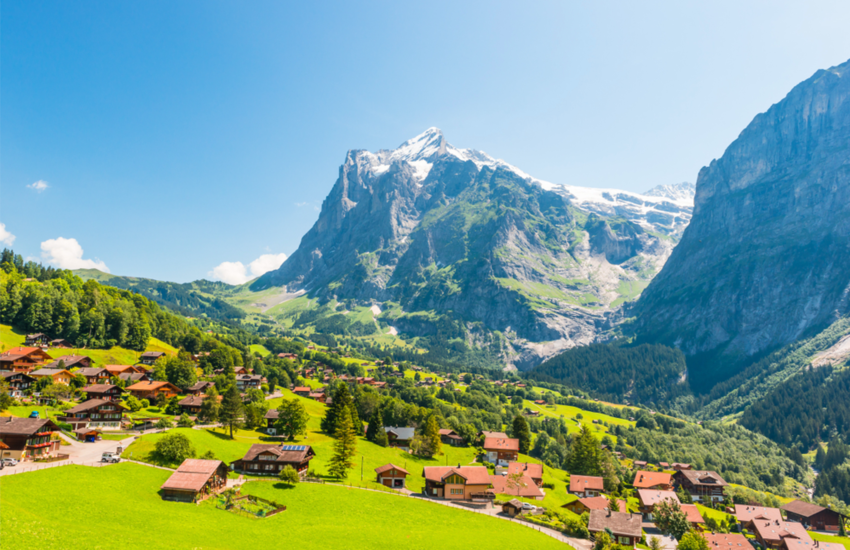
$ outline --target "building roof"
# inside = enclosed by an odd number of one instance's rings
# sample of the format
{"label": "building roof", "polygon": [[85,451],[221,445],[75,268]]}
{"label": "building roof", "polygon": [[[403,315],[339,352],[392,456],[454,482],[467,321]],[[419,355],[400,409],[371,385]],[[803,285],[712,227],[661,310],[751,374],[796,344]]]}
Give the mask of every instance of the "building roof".
{"label": "building roof", "polygon": [[681,506],[681,503],[676,493],[672,491],[667,491],[647,489],[638,489],[637,491],[639,499],[642,505],[649,506],[653,506],[665,500],[672,500]]}
{"label": "building roof", "polygon": [[486,437],[483,446],[484,450],[491,451],[519,451],[519,441],[518,439],[503,437]]}
{"label": "building roof", "polygon": [[454,430],[450,429],[440,429],[439,431],[439,435],[441,436],[445,436],[449,437],[453,439],[462,439]]}
{"label": "building roof", "polygon": [[588,530],[592,532],[601,532],[608,529],[616,536],[641,537],[641,528],[642,516],[639,514],[633,514],[621,512],[613,512],[609,510],[591,510],[588,523]]}
{"label": "building roof", "polygon": [[140,381],[124,389],[128,391],[151,391],[166,387],[169,387],[179,393],[179,388],[178,388],[169,382],[165,381]]}
{"label": "building roof", "polygon": [[129,365],[106,365],[102,368],[104,368],[111,373],[122,373],[129,369],[136,369],[136,367]]}
{"label": "building roof", "polygon": [[124,390],[118,386],[111,384],[93,384],[88,386],[81,389],[82,392],[89,393],[103,393],[109,391],[114,388],[118,388],[122,393]]}
{"label": "building roof", "polygon": [[659,485],[672,486],[672,475],[668,473],[662,472],[638,471],[635,474],[634,484],[633,482],[634,488],[650,488]]}
{"label": "building roof", "polygon": [[776,508],[737,504],[735,506],[735,516],[739,522],[744,523],[757,519],[770,521],[783,520],[780,510]]}
{"label": "building roof", "polygon": [[139,381],[146,375],[146,373],[130,372],[124,372],[118,375],[121,380],[134,382]]}
{"label": "building roof", "polygon": [[490,485],[490,476],[486,467],[482,466],[431,466],[423,468],[423,477],[430,481],[441,483],[447,477],[453,474],[457,474],[466,479],[466,484],[479,485]]}
{"label": "building roof", "polygon": [[677,474],[682,476],[695,486],[706,486],[715,487],[728,485],[722,477],[714,471],[696,470],[679,470]]}
{"label": "building roof", "polygon": [[810,541],[787,538],[783,540],[785,547],[789,550],[840,550],[845,549],[844,545],[840,543],[819,541],[820,540]]}
{"label": "building roof", "polygon": [[481,431],[479,435],[483,435],[486,438],[505,438],[509,437],[505,433],[501,432]]}
{"label": "building roof", "polygon": [[415,436],[415,429],[411,427],[388,427],[383,427],[384,431],[388,434],[392,433],[395,434],[397,439],[402,440],[412,440]]}
{"label": "building roof", "polygon": [[818,505],[800,500],[795,500],[780,507],[787,512],[790,512],[802,517],[811,517],[827,509]]}
{"label": "building roof", "polygon": [[754,520],[753,523],[757,535],[763,540],[775,543],[780,542],[788,538],[811,542],[812,540],[805,528],[801,523],[780,521]]}
{"label": "building roof", "polygon": [[141,357],[146,358],[151,357],[149,358],[165,356],[164,355],[166,354],[163,352],[152,351],[148,351],[141,354]]}
{"label": "building roof", "polygon": [[[206,397],[203,395],[190,395],[179,401],[177,405],[184,406],[196,406],[198,407],[202,405],[203,399]],[[218,397],[221,398],[221,396]]]}
{"label": "building roof", "polygon": [[210,386],[214,386],[214,382],[210,381],[198,381],[187,389],[187,391],[200,391],[204,390]]}
{"label": "building roof", "polygon": [[15,371],[0,371],[0,377],[7,378],[11,378],[15,376],[19,376],[29,378],[33,379],[32,378],[32,377],[24,373]]}
{"label": "building roof", "polygon": [[244,461],[250,461],[255,460],[260,453],[270,452],[278,457],[274,461],[281,462],[303,462],[312,452],[310,445],[290,445],[268,444],[253,444],[242,459]]}
{"label": "building roof", "polygon": [[693,504],[681,504],[680,507],[683,512],[684,512],[689,523],[696,524],[704,524],[705,521],[698,509],[697,505]]}
{"label": "building roof", "polygon": [[62,373],[72,376],[74,375],[71,372],[65,369],[41,368],[30,373],[30,376],[50,376],[52,377]]}
{"label": "building roof", "polygon": [[511,507],[515,509],[522,509],[523,504],[524,503],[516,499],[512,499],[502,504],[503,508],[507,507]]}
{"label": "building roof", "polygon": [[591,490],[604,491],[604,483],[602,477],[590,476],[570,475],[570,485],[569,492],[573,493],[580,492],[587,490]]}
{"label": "building roof", "polygon": [[0,353],[0,357],[7,360],[14,360],[31,355],[29,354],[37,353],[45,355],[47,358],[52,360],[52,357],[38,347],[28,347],[20,346],[6,351],[7,352]]}
{"label": "building roof", "polygon": [[73,374],[79,374],[88,377],[97,376],[104,372],[109,373],[106,369],[97,367],[84,367],[79,369]]}
{"label": "building roof", "polygon": [[490,475],[490,482],[493,487],[490,491],[497,494],[505,494],[528,498],[544,497],[545,495],[530,476],[524,474],[515,484],[508,476],[496,475]]}
{"label": "building roof", "polygon": [[391,463],[386,464],[375,469],[376,474],[380,474],[394,469],[397,471],[404,473],[405,475],[409,475],[409,472],[403,468],[402,468]]}
{"label": "building roof", "polygon": [[91,361],[91,357],[80,355],[66,355],[55,358],[50,365],[57,365],[60,361],[64,362],[65,366],[69,368],[80,362],[86,360]]}
{"label": "building roof", "polygon": [[[594,497],[588,497],[579,499],[578,501],[590,510],[608,510],[610,503],[608,498],[603,496],[596,496]],[[618,499],[619,511],[624,513],[627,512],[627,502],[623,500]],[[572,503],[568,503],[566,506]]]}
{"label": "building roof", "polygon": [[50,431],[56,431],[60,428],[49,419],[23,418],[11,417],[0,418],[0,435],[28,435],[38,433],[43,430]]}
{"label": "building roof", "polygon": [[703,534],[710,548],[716,548],[728,550],[751,550],[752,546],[744,535],[739,533],[731,533],[727,534],[719,533],[703,533]]}
{"label": "building roof", "polygon": [[224,463],[218,460],[186,459],[181,465],[169,478],[161,487],[161,489],[166,489],[192,491],[200,491],[209,480]]}
{"label": "building roof", "polygon": [[277,409],[270,409],[265,413],[264,418],[266,419],[270,419],[275,420],[279,418],[279,413]]}
{"label": "building roof", "polygon": [[310,387],[304,386],[293,387],[293,393],[302,392],[311,392],[312,390]]}
{"label": "building roof", "polygon": [[91,433],[99,433],[101,432],[100,428],[99,428],[80,427],[82,428],[75,429],[73,432],[77,434],[81,434],[83,435]]}
{"label": "building roof", "polygon": [[508,475],[512,474],[523,473],[529,476],[529,477],[537,479],[542,478],[543,472],[543,465],[539,464],[519,462],[510,462],[508,466]]}
{"label": "building roof", "polygon": [[75,413],[88,411],[101,405],[106,404],[112,405],[119,408],[119,410],[128,410],[126,407],[114,401],[99,399],[91,399],[66,410],[65,413]]}

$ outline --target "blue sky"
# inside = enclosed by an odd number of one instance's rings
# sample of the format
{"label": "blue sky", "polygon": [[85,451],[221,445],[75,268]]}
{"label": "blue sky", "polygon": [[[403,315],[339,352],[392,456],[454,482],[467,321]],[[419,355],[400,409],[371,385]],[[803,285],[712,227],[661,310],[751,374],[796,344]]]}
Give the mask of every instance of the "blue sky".
{"label": "blue sky", "polygon": [[716,159],[752,118],[818,70],[850,59],[850,4],[843,2],[534,2],[320,3],[176,1],[139,2],[3,2],[0,26],[0,238],[21,254],[67,267],[104,266],[113,273],[183,282],[206,277],[223,262],[248,278],[294,251],[316,217],[347,150],[393,148],[432,125],[441,128],[452,145],[481,149],[541,179],[559,183],[643,191],[657,184],[696,180],[698,169]]}

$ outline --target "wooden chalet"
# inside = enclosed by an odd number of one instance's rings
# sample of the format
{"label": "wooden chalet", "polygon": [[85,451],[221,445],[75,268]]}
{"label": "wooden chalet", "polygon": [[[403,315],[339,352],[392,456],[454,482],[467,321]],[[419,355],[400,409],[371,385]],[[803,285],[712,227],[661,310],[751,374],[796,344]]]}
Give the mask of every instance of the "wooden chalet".
{"label": "wooden chalet", "polygon": [[49,342],[48,345],[49,348],[60,349],[70,349],[74,347],[72,343],[64,339],[54,339]]}
{"label": "wooden chalet", "polygon": [[672,474],[663,472],[643,471],[636,471],[633,484],[634,488],[639,489],[672,490],[673,488]]}
{"label": "wooden chalet", "polygon": [[795,500],[784,505],[781,509],[785,511],[788,521],[798,521],[806,527],[813,530],[833,531],[837,533],[842,517],[837,511],[814,504],[805,502],[800,500]]}
{"label": "wooden chalet", "polygon": [[121,420],[124,412],[128,410],[125,406],[113,400],[95,399],[90,399],[65,411],[61,421],[74,425],[78,425],[86,423],[88,427],[96,427],[112,429],[119,429],[121,426]]}
{"label": "wooden chalet", "polygon": [[302,397],[308,397],[312,390],[310,387],[304,386],[298,386],[293,388],[293,393]]}
{"label": "wooden chalet", "polygon": [[210,381],[198,381],[193,385],[186,390],[186,393],[190,395],[205,395],[208,389],[215,386],[214,382]]}
{"label": "wooden chalet", "polygon": [[590,476],[570,475],[569,493],[584,498],[599,496],[604,490],[604,482],[602,477],[594,476]]}
{"label": "wooden chalet", "polygon": [[753,520],[752,524],[756,540],[764,547],[777,549],[787,546],[794,547],[794,544],[788,545],[786,541],[797,543],[811,544],[813,541],[803,525],[803,524],[795,522],[789,522],[778,520]]}
{"label": "wooden chalet", "polygon": [[2,458],[13,458],[19,461],[30,460],[41,458],[45,458],[56,455],[59,451],[61,442],[51,438],[54,431],[59,431],[59,427],[52,421],[48,419],[28,418],[19,418],[10,416],[0,418],[0,440],[7,448],[2,448]]}
{"label": "wooden chalet", "polygon": [[613,535],[611,540],[620,546],[636,548],[637,544],[640,540],[642,536],[641,529],[642,519],[640,514],[632,514],[625,512],[614,512],[606,509],[604,510],[592,510],[589,514],[588,529],[593,535],[604,532],[609,532]]}
{"label": "wooden chalet", "polygon": [[534,481],[530,476],[524,474],[517,478],[503,475],[490,475],[491,488],[487,491],[495,494],[504,494],[512,496],[542,500],[545,498],[545,493]]}
{"label": "wooden chalet", "polygon": [[647,521],[653,521],[653,516],[654,506],[659,503],[666,500],[672,501],[681,506],[681,503],[676,493],[672,491],[662,491],[647,489],[637,489],[640,513],[645,517]]}
{"label": "wooden chalet", "polygon": [[130,372],[126,372],[118,375],[119,379],[130,385],[132,385],[138,382],[152,381],[152,372],[146,371],[142,373]]}
{"label": "wooden chalet", "polygon": [[155,351],[151,352],[145,352],[141,354],[139,362],[146,365],[152,365],[159,359],[167,355],[163,352],[158,352]]}
{"label": "wooden chalet", "polygon": [[64,364],[64,368],[68,369],[77,368],[90,368],[92,364],[92,360],[90,357],[81,355],[65,355],[55,358],[49,365],[48,363],[47,368],[59,368],[60,362]]}
{"label": "wooden chalet", "polygon": [[723,488],[728,485],[720,475],[713,471],[682,470],[678,470],[673,477],[675,484],[682,487],[690,494],[694,501],[702,502],[703,501],[721,501],[725,498],[723,492]]}
{"label": "wooden chalet", "polygon": [[166,398],[177,396],[180,392],[179,388],[167,381],[141,381],[125,388],[128,393],[139,399],[155,400],[159,395],[165,395]]}
{"label": "wooden chalet", "polygon": [[487,457],[488,462],[501,466],[507,466],[510,462],[518,460],[519,446],[519,440],[514,438],[500,437],[485,437],[483,447]]}
{"label": "wooden chalet", "polygon": [[101,430],[98,428],[93,428],[84,426],[73,430],[73,431],[78,441],[85,442],[93,443],[97,441],[101,436]]}
{"label": "wooden chalet", "polygon": [[425,482],[423,493],[427,496],[452,500],[492,499],[495,495],[487,491],[490,487],[490,476],[486,467],[482,466],[431,466],[423,468],[423,475]]}
{"label": "wooden chalet", "polygon": [[411,427],[382,427],[387,434],[389,443],[390,446],[405,449],[409,448],[410,443],[415,436],[415,429]]}
{"label": "wooden chalet", "polygon": [[125,390],[116,385],[107,383],[102,384],[94,384],[83,388],[79,391],[85,393],[87,400],[98,399],[109,401],[120,401]]}
{"label": "wooden chalet", "polygon": [[74,375],[80,375],[85,377],[88,385],[103,384],[108,383],[111,377],[110,373],[104,368],[81,368],[74,372]]}
{"label": "wooden chalet", "polygon": [[508,466],[508,476],[512,475],[521,474],[526,475],[531,478],[538,487],[542,487],[543,481],[543,476],[544,468],[542,464],[527,463],[519,462],[511,462]]}
{"label": "wooden chalet", "polygon": [[25,346],[32,346],[39,347],[46,346],[48,340],[48,336],[43,333],[37,333],[33,334],[29,334],[25,336]]}
{"label": "wooden chalet", "polygon": [[39,368],[47,361],[51,361],[52,357],[46,352],[40,348],[36,347],[16,347],[2,353],[0,353],[0,370],[28,373]]}
{"label": "wooden chalet", "polygon": [[74,376],[71,372],[65,369],[51,369],[43,368],[41,369],[35,370],[29,373],[29,375],[37,380],[44,377],[49,377],[54,384],[60,384],[69,385],[71,380]]}
{"label": "wooden chalet", "polygon": [[281,353],[277,354],[277,357],[282,359],[297,360],[298,357],[297,354],[291,353]]}
{"label": "wooden chalet", "polygon": [[290,465],[302,476],[306,474],[309,466],[309,462],[315,455],[310,445],[265,444],[253,444],[244,457],[232,463],[234,470],[254,475],[278,475],[285,466]]}
{"label": "wooden chalet", "polygon": [[[196,417],[200,412],[205,395],[190,395],[177,402],[183,412]],[[224,399],[220,394],[216,399],[220,402]]]}
{"label": "wooden chalet", "polygon": [[22,372],[8,371],[0,371],[0,376],[8,385],[8,393],[11,397],[18,398],[23,396],[25,391],[29,389],[35,382],[36,379]]}
{"label": "wooden chalet", "polygon": [[[595,496],[597,497],[582,498],[568,503],[562,506],[563,507],[578,515],[586,512],[589,513],[594,510],[608,510],[610,506],[609,499],[604,496]],[[619,512],[626,513],[628,510],[626,501],[618,499]]]}
{"label": "wooden chalet", "polygon": [[276,435],[276,423],[279,417],[279,413],[277,409],[269,409],[264,416],[264,418],[266,421],[266,432],[270,435]]}
{"label": "wooden chalet", "polygon": [[220,460],[186,459],[161,487],[160,494],[163,500],[183,502],[195,502],[226,488],[228,469],[227,465]]}
{"label": "wooden chalet", "polygon": [[378,483],[387,487],[395,489],[405,489],[406,477],[410,475],[408,471],[396,465],[390,463],[375,469]]}
{"label": "wooden chalet", "polygon": [[103,368],[109,372],[111,376],[119,376],[125,373],[144,373],[148,371],[142,367],[138,366],[128,365],[105,365]]}
{"label": "wooden chalet", "polygon": [[457,447],[464,446],[464,441],[462,437],[453,430],[449,429],[440,429],[439,432],[440,438],[442,443]]}
{"label": "wooden chalet", "polygon": [[249,389],[260,389],[261,384],[262,376],[258,375],[242,374],[236,374],[236,380],[237,388],[241,391],[245,391]]}
{"label": "wooden chalet", "polygon": [[523,502],[516,499],[512,499],[502,504],[502,513],[510,517],[515,517],[522,513],[523,508]]}

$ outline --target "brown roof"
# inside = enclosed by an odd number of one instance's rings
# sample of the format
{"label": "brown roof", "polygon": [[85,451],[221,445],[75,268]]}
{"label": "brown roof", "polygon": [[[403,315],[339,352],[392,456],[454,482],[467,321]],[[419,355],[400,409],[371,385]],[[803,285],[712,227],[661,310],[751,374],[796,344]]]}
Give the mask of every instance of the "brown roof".
{"label": "brown roof", "polygon": [[199,381],[190,387],[189,387],[187,391],[201,391],[206,389],[211,386],[214,386],[214,382],[208,381]]}
{"label": "brown roof", "polygon": [[523,504],[524,503],[516,499],[512,499],[502,504],[503,508],[507,507],[511,507],[515,509],[522,509]]}
{"label": "brown roof", "polygon": [[397,466],[391,463],[379,467],[375,469],[376,474],[380,474],[394,469],[407,475],[409,475],[409,472],[403,468]]}
{"label": "brown roof", "polygon": [[110,404],[116,406],[120,410],[129,410],[118,402],[100,399],[91,399],[66,410],[65,413],[75,413],[87,411],[104,404]]}
{"label": "brown roof", "polygon": [[98,428],[81,427],[75,430],[74,429],[74,433],[81,434],[87,434],[97,432],[95,433],[100,433],[102,429]]}
{"label": "brown roof", "polygon": [[752,546],[744,535],[736,533],[725,534],[719,533],[702,533],[710,547],[732,550],[751,550]]}
{"label": "brown roof", "polygon": [[73,376],[71,372],[65,369],[57,369],[41,368],[30,373],[30,376],[48,376],[52,377],[59,374],[64,373]]}
{"label": "brown roof", "polygon": [[683,512],[684,512],[689,523],[696,524],[701,524],[706,523],[695,504],[681,504],[680,507]]}
{"label": "brown roof", "polygon": [[19,418],[11,417],[0,418],[0,435],[28,435],[38,433],[42,430],[51,431],[56,431],[60,428],[49,419]]}
{"label": "brown roof", "polygon": [[782,506],[782,510],[796,514],[803,517],[811,517],[825,510],[826,508],[814,504],[799,500],[795,500]]}
{"label": "brown roof", "polygon": [[446,466],[431,466],[423,468],[423,476],[428,480],[435,482],[441,482],[447,477],[452,474],[457,474],[466,479],[466,484],[481,485],[490,485],[490,476],[486,467],[480,466],[464,466],[460,467]]}
{"label": "brown roof", "polygon": [[119,388],[121,392],[125,391],[118,386],[111,384],[92,384],[92,385],[82,388],[81,391],[87,393],[101,393],[106,392],[114,388]]}
{"label": "brown roof", "polygon": [[845,548],[843,544],[839,543],[819,541],[805,540],[787,538],[782,540],[787,550],[844,550]]}
{"label": "brown roof", "polygon": [[588,530],[592,532],[601,532],[608,528],[615,536],[641,537],[641,526],[642,518],[641,514],[631,514],[623,512],[613,512],[609,510],[591,510],[589,517]]}
{"label": "brown roof", "polygon": [[111,373],[122,373],[129,369],[135,369],[136,367],[129,365],[106,365],[102,368],[104,368]]}
{"label": "brown roof", "polygon": [[735,507],[735,515],[738,521],[742,523],[746,523],[755,519],[779,521],[783,520],[780,510],[776,508],[736,504]]}
{"label": "brown roof", "polygon": [[490,475],[490,483],[494,487],[488,491],[498,494],[505,494],[522,497],[531,498],[541,497],[545,495],[529,475],[523,475],[520,479],[518,484],[511,481],[507,476],[497,475]]}
{"label": "brown roof", "polygon": [[689,481],[692,485],[699,486],[706,486],[715,487],[728,485],[722,477],[714,471],[694,470],[679,470],[677,475],[681,475]]}
{"label": "brown roof", "polygon": [[54,359],[51,365],[57,365],[61,361],[65,363],[65,367],[71,367],[75,364],[87,359],[91,362],[91,357],[80,355],[64,355],[66,356],[61,356]]}
{"label": "brown roof", "polygon": [[[577,500],[590,510],[604,510],[608,509],[610,503],[608,498],[603,496],[598,496],[594,497],[588,497]],[[619,499],[617,501],[619,505],[619,511],[624,513],[627,512],[627,502]]]}
{"label": "brown roof", "polygon": [[517,462],[510,462],[508,466],[508,475],[512,474],[523,473],[529,476],[529,477],[537,479],[542,478],[543,474],[543,465],[540,464]]}
{"label": "brown roof", "polygon": [[483,449],[490,451],[519,451],[519,439],[496,437],[486,437],[484,442]]}
{"label": "brown roof", "polygon": [[312,391],[310,387],[299,386],[301,387],[296,387],[291,390],[295,393],[296,392],[310,392]]}
{"label": "brown roof", "polygon": [[163,352],[159,352],[153,351],[155,352],[145,352],[141,354],[141,357],[160,357],[165,355],[165,353]]}
{"label": "brown roof", "polygon": [[481,434],[482,435],[486,438],[508,438],[507,434],[506,434],[502,432],[498,432],[482,431]]}
{"label": "brown roof", "polygon": [[773,543],[778,543],[787,538],[811,542],[811,537],[801,523],[778,521],[754,520],[753,523],[756,532],[761,539]]}
{"label": "brown roof", "polygon": [[190,491],[200,491],[209,480],[211,476],[215,474],[219,467],[225,464],[221,461],[217,460],[187,459],[181,465],[169,478],[161,487],[161,489],[183,490]]}
{"label": "brown roof", "polygon": [[312,448],[308,445],[253,444],[242,459],[244,461],[253,461],[260,453],[270,452],[278,457],[274,461],[281,462],[303,462],[312,452]]}
{"label": "brown roof", "polygon": [[279,413],[277,409],[269,409],[264,416],[265,419],[270,419],[275,420],[279,418]]}
{"label": "brown roof", "polygon": [[87,377],[96,376],[102,373],[100,372],[105,372],[109,373],[110,372],[103,368],[93,367],[84,367],[77,370],[74,374],[79,374]]}
{"label": "brown roof", "polygon": [[681,505],[681,503],[676,493],[672,491],[667,491],[647,489],[638,489],[638,497],[642,505],[649,506],[653,506],[665,500],[672,500]]}
{"label": "brown roof", "polygon": [[[202,402],[205,397],[204,395],[190,395],[179,401],[177,405],[186,406],[201,406]],[[221,396],[218,398],[221,399]]]}
{"label": "brown roof", "polygon": [[672,474],[661,472],[639,471],[635,475],[634,483],[633,484],[635,488],[650,488],[659,485],[672,485]]}
{"label": "brown roof", "polygon": [[602,477],[573,475],[570,478],[570,487],[569,492],[573,493],[582,492],[588,489],[602,491],[604,490],[604,483]]}
{"label": "brown roof", "polygon": [[165,387],[169,387],[179,393],[180,389],[169,382],[165,381],[141,381],[125,388],[128,391],[134,390],[139,391],[151,391]]}

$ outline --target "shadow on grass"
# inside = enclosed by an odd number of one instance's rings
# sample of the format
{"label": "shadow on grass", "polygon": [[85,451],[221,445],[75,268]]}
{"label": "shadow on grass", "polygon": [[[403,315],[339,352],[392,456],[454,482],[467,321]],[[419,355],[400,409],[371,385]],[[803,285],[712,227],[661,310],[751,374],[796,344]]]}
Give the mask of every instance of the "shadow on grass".
{"label": "shadow on grass", "polygon": [[294,489],[296,488],[296,484],[291,484],[280,482],[278,482],[273,484],[273,488],[281,490],[289,490]]}

